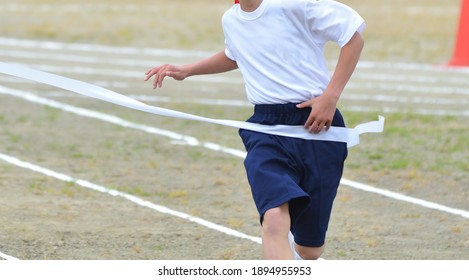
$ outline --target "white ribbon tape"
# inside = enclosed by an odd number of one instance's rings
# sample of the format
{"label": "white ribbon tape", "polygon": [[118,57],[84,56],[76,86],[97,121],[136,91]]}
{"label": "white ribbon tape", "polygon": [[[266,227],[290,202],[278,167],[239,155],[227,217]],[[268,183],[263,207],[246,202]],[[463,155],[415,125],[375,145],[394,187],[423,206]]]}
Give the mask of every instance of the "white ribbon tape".
{"label": "white ribbon tape", "polygon": [[302,126],[297,126],[277,125],[271,126],[239,121],[208,118],[163,108],[149,105],[110,90],[91,84],[49,73],[14,64],[0,62],[0,73],[11,75],[64,89],[90,97],[99,99],[122,106],[154,114],[171,117],[205,122],[238,128],[276,135],[313,140],[344,142],[350,147],[359,144],[359,135],[364,133],[373,132],[383,132],[385,117],[379,116],[379,120],[361,124],[354,128],[332,127],[327,131],[323,131],[317,134],[311,133]]}

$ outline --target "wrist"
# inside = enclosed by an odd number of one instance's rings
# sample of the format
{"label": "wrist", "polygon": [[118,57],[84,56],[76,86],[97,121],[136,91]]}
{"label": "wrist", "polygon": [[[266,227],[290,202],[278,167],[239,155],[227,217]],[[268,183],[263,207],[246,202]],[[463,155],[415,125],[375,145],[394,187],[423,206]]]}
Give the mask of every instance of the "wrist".
{"label": "wrist", "polygon": [[193,71],[191,66],[192,65],[189,64],[181,66],[180,71],[180,72],[184,78],[185,78],[189,77],[193,75]]}
{"label": "wrist", "polygon": [[334,104],[338,103],[339,99],[341,95],[341,91],[327,90],[326,88],[326,90],[323,94],[323,96],[332,102],[336,103]]}

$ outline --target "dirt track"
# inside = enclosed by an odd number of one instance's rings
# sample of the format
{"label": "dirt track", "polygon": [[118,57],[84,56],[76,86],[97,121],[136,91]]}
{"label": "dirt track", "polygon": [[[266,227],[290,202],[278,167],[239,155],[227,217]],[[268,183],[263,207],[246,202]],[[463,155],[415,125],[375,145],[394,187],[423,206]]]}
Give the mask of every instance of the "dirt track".
{"label": "dirt track", "polygon": [[[64,174],[139,197],[147,201],[221,225],[253,237],[259,237],[258,217],[251,199],[242,161],[243,147],[234,129],[149,115],[81,97],[49,87],[1,75],[0,80],[0,153]],[[372,62],[365,57],[344,96],[341,105],[350,125],[372,120],[380,113],[386,114],[389,129],[382,135],[366,135],[361,146],[351,149],[344,178],[469,212],[469,191],[467,137],[468,71],[447,69],[420,64]],[[0,160],[0,252],[23,259],[260,259],[260,245],[255,241],[236,237],[187,220],[140,206],[124,198],[94,191]],[[144,71],[158,61],[189,61],[197,58],[196,54],[185,51],[178,52],[181,56],[162,54],[145,54],[138,46],[128,53],[119,46],[102,51],[95,45],[83,44],[88,50],[77,50],[77,45],[61,44],[57,50],[34,41],[0,39],[0,61],[24,63],[30,66],[101,85],[119,92],[146,98],[144,102],[210,117],[245,120],[252,109],[245,106],[219,106],[206,103],[214,100],[229,102],[245,100],[239,72],[180,83],[169,81],[162,90],[155,92],[142,80]],[[356,189],[344,183],[337,197],[329,232],[325,259],[469,259],[469,223],[467,218]],[[154,128],[152,132],[86,116],[79,115],[81,107],[126,121]],[[191,146],[166,132],[195,137],[200,145]],[[240,152],[237,156],[211,148],[210,143],[232,148]],[[37,97],[24,100],[28,93]],[[43,105],[52,100],[62,103]]]}

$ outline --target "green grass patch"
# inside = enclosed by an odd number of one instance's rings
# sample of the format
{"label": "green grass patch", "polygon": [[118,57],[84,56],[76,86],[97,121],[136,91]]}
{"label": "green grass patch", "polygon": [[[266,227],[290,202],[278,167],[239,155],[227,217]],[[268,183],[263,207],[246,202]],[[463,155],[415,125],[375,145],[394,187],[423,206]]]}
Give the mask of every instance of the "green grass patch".
{"label": "green grass patch", "polygon": [[[390,113],[386,116],[384,133],[378,134],[366,134],[361,136],[361,144],[349,150],[348,168],[357,169],[369,166],[373,170],[410,170],[415,169],[443,174],[468,172],[469,164],[469,153],[467,141],[469,137],[469,130],[465,119],[451,116],[426,116],[410,114]],[[343,112],[350,128],[361,122],[376,118],[376,114],[370,113],[348,112]]]}

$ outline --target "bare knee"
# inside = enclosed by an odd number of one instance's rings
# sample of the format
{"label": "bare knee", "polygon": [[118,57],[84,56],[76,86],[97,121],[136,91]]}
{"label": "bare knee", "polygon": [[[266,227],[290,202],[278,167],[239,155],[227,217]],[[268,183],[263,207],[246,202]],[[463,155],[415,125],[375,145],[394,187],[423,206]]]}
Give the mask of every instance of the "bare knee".
{"label": "bare knee", "polygon": [[296,245],[296,249],[299,255],[305,260],[316,260],[320,258],[324,251],[325,247],[324,245],[320,247],[307,247]]}
{"label": "bare knee", "polygon": [[290,226],[290,219],[288,209],[288,205],[282,205],[282,206],[274,208],[268,210],[264,215],[262,226],[263,235],[274,236],[283,235],[287,236]]}

